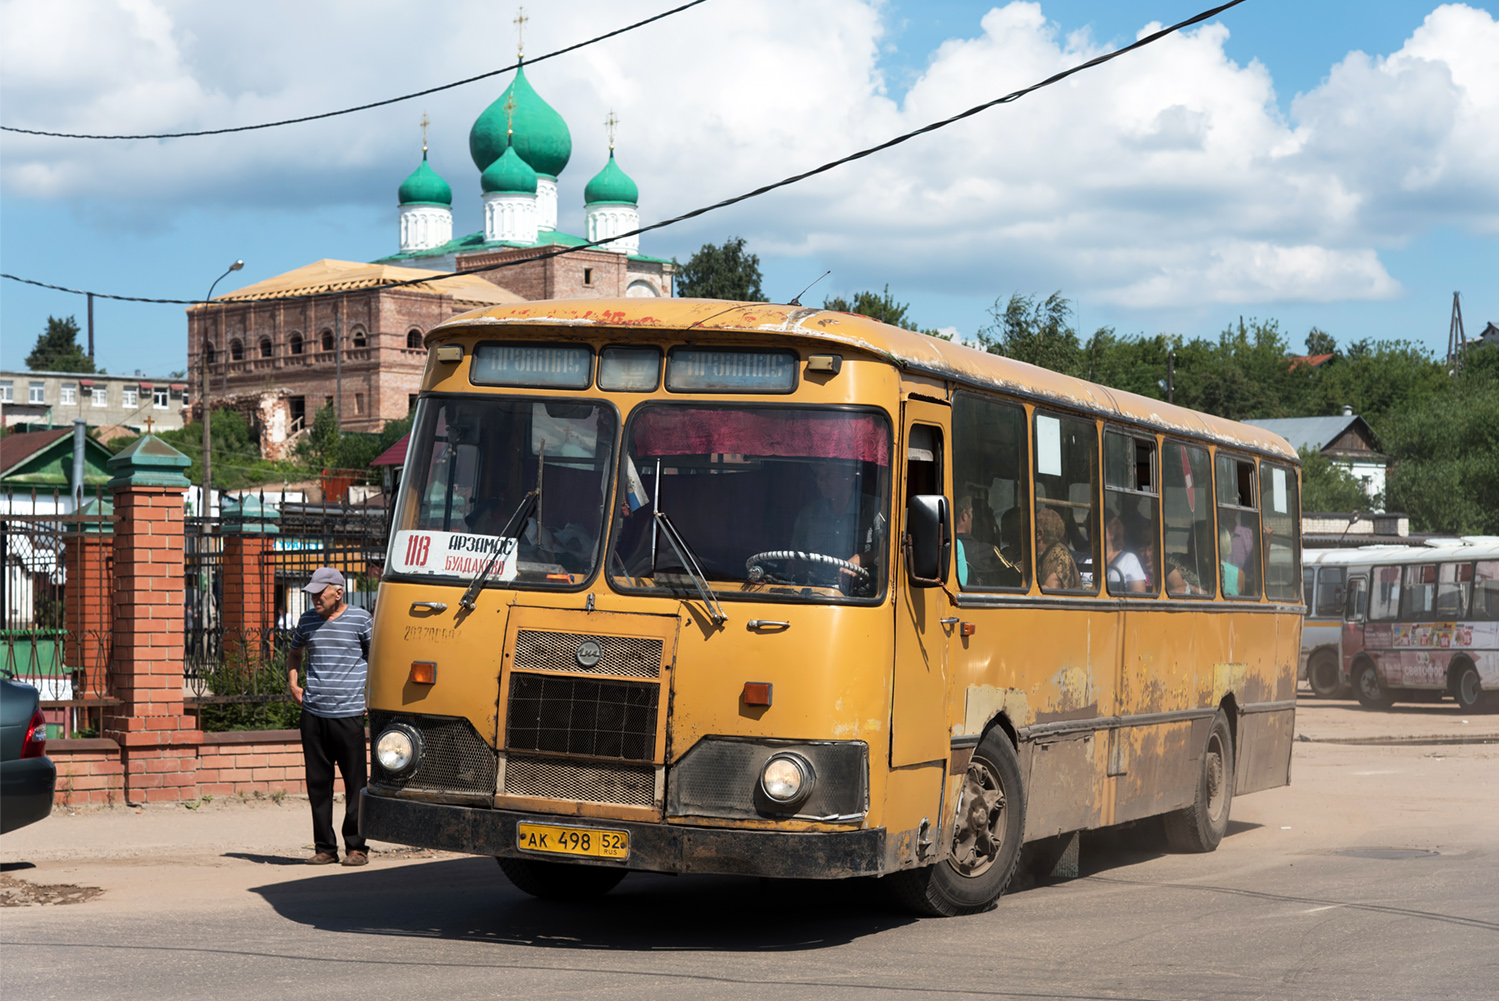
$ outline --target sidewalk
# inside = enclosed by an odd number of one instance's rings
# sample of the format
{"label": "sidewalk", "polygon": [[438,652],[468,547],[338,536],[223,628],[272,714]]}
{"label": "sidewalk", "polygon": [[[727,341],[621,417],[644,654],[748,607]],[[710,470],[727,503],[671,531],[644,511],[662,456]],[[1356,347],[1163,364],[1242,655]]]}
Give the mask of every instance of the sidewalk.
{"label": "sidewalk", "polygon": [[1298,693],[1296,713],[1296,732],[1299,741],[1377,745],[1434,745],[1468,743],[1499,743],[1499,713],[1488,711],[1464,712],[1450,699],[1432,703],[1400,704],[1385,710],[1366,710],[1355,700],[1320,700],[1304,690]]}

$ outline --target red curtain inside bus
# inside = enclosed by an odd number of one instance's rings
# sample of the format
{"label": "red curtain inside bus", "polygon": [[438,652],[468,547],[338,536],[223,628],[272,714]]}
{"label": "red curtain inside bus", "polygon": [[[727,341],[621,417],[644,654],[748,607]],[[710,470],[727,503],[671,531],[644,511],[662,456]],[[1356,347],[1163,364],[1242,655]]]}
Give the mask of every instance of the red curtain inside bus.
{"label": "red curtain inside bus", "polygon": [[786,410],[755,410],[664,407],[654,407],[638,415],[632,430],[635,456],[723,454],[840,459],[872,462],[882,465],[889,463],[889,437],[886,423],[875,415],[832,411]]}

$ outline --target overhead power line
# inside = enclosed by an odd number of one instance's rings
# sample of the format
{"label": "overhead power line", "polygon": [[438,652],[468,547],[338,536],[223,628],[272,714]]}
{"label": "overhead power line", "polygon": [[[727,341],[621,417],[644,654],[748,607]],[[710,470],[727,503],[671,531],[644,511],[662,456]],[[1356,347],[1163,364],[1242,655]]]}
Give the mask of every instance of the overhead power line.
{"label": "overhead power line", "polygon": [[[184,138],[254,131],[331,118],[398,103],[462,86],[517,70],[524,62],[519,60],[508,66],[453,82],[391,98],[334,111],[251,125],[202,130],[151,134],[84,134],[0,126],[0,130],[22,134],[61,138],[99,140],[135,140]],[[704,3],[709,0],[691,0],[686,3],[623,27],[536,57],[528,61],[531,65],[566,54],[645,26]]]}
{"label": "overhead power line", "polygon": [[[1146,36],[1125,47],[1077,65],[1034,84],[843,157],[741,194],[623,233],[573,246],[555,247],[524,257],[457,272],[373,285],[362,288],[276,298],[280,302],[320,298],[355,291],[369,291],[420,284],[432,284],[449,278],[501,270],[596,247],[602,244],[662,229],[797,183],[951,125],[999,105],[1010,103],[1085,70],[1101,65],[1217,15],[1247,0],[1232,0]],[[207,301],[120,296],[64,287],[0,273],[0,277],[55,290],[117,300],[169,304],[196,305]]]}

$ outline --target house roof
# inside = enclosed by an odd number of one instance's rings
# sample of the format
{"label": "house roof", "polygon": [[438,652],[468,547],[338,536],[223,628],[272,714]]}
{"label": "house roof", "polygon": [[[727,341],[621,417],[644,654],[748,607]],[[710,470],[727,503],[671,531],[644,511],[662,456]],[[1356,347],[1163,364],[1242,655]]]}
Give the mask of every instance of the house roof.
{"label": "house roof", "polygon": [[[72,485],[72,428],[61,428],[47,431],[12,434],[0,439],[0,481],[10,485],[65,487]],[[85,437],[85,482],[90,484],[107,482],[109,474],[106,464],[111,454],[107,448],[91,437]]]}
{"label": "house roof", "polygon": [[400,466],[404,464],[410,438],[409,432],[371,462],[371,466]]}
{"label": "house roof", "polygon": [[[429,295],[451,295],[459,303],[481,305],[509,304],[523,302],[523,298],[479,276],[396,266],[323,259],[217,297],[214,302],[232,302],[276,299],[301,295],[358,290],[392,282],[442,276],[443,281],[405,286],[404,290]],[[205,308],[196,304],[188,310]]]}
{"label": "house roof", "polygon": [[1291,356],[1289,370],[1293,371],[1300,366],[1315,368],[1319,367],[1335,357],[1333,353],[1298,356]]}
{"label": "house roof", "polygon": [[16,467],[61,438],[72,434],[71,426],[45,431],[10,434],[0,439],[0,477],[9,474]]}
{"label": "house roof", "polygon": [[1243,422],[1273,432],[1286,439],[1296,450],[1309,449],[1322,452],[1341,437],[1351,428],[1357,428],[1363,438],[1378,448],[1377,440],[1366,422],[1359,415],[1340,415],[1336,416],[1248,420]]}

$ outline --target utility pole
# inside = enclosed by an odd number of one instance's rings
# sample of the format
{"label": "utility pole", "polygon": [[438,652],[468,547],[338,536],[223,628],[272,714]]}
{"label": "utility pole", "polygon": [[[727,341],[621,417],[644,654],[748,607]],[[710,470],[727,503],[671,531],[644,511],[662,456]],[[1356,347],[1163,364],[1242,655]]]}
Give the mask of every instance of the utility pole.
{"label": "utility pole", "polygon": [[1167,396],[1167,403],[1174,403],[1174,348],[1168,348],[1166,388]]}
{"label": "utility pole", "polygon": [[1449,332],[1448,365],[1449,373],[1455,377],[1460,370],[1464,359],[1464,355],[1467,345],[1460,306],[1460,293],[1456,291],[1453,294],[1453,301]]}
{"label": "utility pole", "polygon": [[87,323],[88,345],[87,351],[89,359],[93,360],[95,353],[94,330],[94,293],[90,292],[87,295]]}

